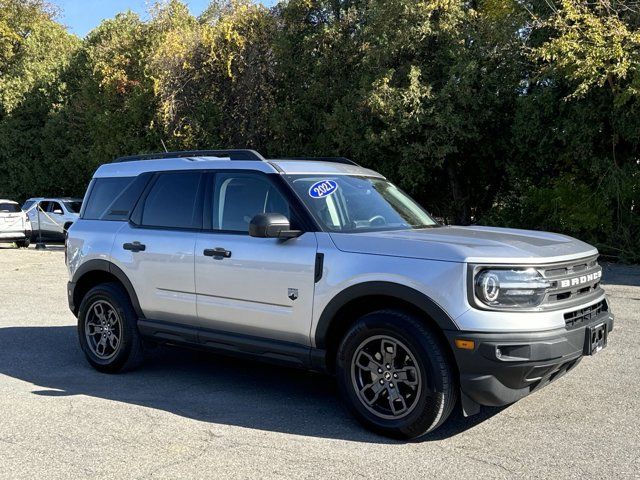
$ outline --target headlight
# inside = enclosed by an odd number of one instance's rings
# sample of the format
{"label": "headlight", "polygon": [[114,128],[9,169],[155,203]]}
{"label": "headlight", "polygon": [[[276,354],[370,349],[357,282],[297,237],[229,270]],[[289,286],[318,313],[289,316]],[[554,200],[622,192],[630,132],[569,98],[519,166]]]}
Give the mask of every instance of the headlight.
{"label": "headlight", "polygon": [[475,297],[483,304],[489,307],[502,308],[516,307],[529,308],[538,306],[544,298],[547,289],[551,287],[551,283],[545,280],[535,268],[517,269],[505,269],[491,268],[476,271],[474,278],[474,289]]}

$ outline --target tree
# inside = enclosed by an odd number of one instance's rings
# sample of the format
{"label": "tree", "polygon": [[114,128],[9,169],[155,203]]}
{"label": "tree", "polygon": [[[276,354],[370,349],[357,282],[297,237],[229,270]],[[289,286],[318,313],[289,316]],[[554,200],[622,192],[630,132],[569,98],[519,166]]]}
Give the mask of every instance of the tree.
{"label": "tree", "polygon": [[226,3],[213,3],[197,22],[179,2],[170,2],[152,21],[150,27],[155,30],[163,25],[161,39],[152,58],[152,68],[157,94],[161,101],[161,122],[170,141],[179,148],[193,148],[248,147],[264,150],[269,133],[269,117],[273,104],[273,59],[271,53],[272,36],[275,30],[275,21],[266,8],[242,0]]}
{"label": "tree", "polygon": [[564,232],[596,244],[605,254],[630,261],[640,260],[638,199],[640,195],[639,9],[631,0],[468,0],[287,0],[269,9],[251,0],[216,0],[196,19],[181,0],[164,0],[151,5],[149,21],[127,11],[103,22],[83,40],[67,33],[55,20],[55,11],[42,0],[0,0],[0,196],[82,195],[95,167],[120,155],[172,149],[221,148],[256,148],[270,157],[343,155],[382,172],[412,194],[432,212],[452,223],[478,222]]}
{"label": "tree", "polygon": [[526,97],[519,101],[521,108],[517,117],[514,141],[518,158],[530,158],[528,173],[517,167],[512,173],[512,186],[518,181],[523,195],[520,200],[512,202],[521,212],[514,217],[516,224],[562,231],[579,236],[598,245],[605,253],[636,261],[640,258],[637,239],[640,234],[640,218],[638,214],[640,167],[638,160],[638,147],[640,139],[639,95],[640,35],[638,29],[640,14],[634,2],[599,0],[587,3],[575,0],[563,0],[546,16],[534,16],[536,29],[545,34],[543,40],[532,49],[532,57],[536,62],[535,74],[531,79]]}
{"label": "tree", "polygon": [[42,154],[40,145],[48,118],[59,110],[66,87],[61,78],[62,72],[68,67],[71,57],[81,43],[77,38],[67,33],[65,29],[54,20],[53,11],[49,5],[39,0],[1,0],[0,8],[0,193],[9,196],[24,196],[32,193],[35,185],[46,186],[51,179],[40,170]]}

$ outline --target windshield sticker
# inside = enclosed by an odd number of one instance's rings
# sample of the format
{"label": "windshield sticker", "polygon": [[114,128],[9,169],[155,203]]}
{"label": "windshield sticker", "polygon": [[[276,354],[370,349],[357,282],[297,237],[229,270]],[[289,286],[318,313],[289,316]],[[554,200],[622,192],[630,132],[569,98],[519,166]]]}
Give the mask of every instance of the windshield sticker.
{"label": "windshield sticker", "polygon": [[313,184],[309,190],[309,196],[313,198],[322,198],[330,195],[337,191],[338,187],[337,183],[332,180],[323,180]]}

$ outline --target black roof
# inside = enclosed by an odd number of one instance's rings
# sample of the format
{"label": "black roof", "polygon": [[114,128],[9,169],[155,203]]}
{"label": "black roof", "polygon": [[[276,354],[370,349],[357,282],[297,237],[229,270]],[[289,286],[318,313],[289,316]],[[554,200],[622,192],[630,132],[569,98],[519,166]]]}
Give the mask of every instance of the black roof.
{"label": "black roof", "polygon": [[[163,152],[137,155],[120,157],[114,160],[113,163],[149,160],[200,157],[214,157],[227,158],[238,161],[269,161],[255,150],[247,149],[230,149],[228,150],[202,150]],[[280,158],[277,160],[290,161],[315,161],[357,165],[356,163],[349,159],[344,157],[292,157],[290,158]]]}
{"label": "black roof", "polygon": [[121,157],[116,159],[113,163],[146,160],[197,157],[214,157],[229,158],[232,160],[256,160],[263,161],[266,159],[256,151],[247,149],[235,149],[231,150],[202,150],[184,151],[168,152],[154,153]]}

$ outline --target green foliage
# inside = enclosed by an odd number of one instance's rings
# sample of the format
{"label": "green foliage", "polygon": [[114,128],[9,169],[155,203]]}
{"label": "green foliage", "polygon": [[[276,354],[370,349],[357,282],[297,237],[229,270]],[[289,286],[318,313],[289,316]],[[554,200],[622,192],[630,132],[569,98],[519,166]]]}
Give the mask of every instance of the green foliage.
{"label": "green foliage", "polygon": [[66,32],[64,28],[53,20],[52,11],[39,0],[0,0],[0,191],[19,196],[25,193],[23,186],[30,185],[46,188],[51,179],[47,177],[49,173],[42,161],[42,143],[45,139],[44,130],[49,118],[57,114],[65,97],[66,86],[61,77],[70,64],[71,55],[79,48],[80,41]]}
{"label": "green foliage", "polygon": [[640,18],[636,3],[605,0],[597,0],[590,2],[575,0],[561,0],[559,9],[543,24],[553,32],[549,40],[539,47],[535,51],[546,64],[558,70],[567,78],[575,83],[574,96],[581,96],[593,88],[610,87],[614,95],[622,95],[621,101],[640,94],[640,72],[638,68],[640,57],[640,33],[637,29],[637,23]]}
{"label": "green foliage", "polygon": [[37,90],[47,95],[61,73],[68,64],[69,53],[78,47],[79,41],[67,33],[64,28],[53,20],[50,12],[40,0],[0,0],[0,112],[9,113],[24,99],[26,94]]}
{"label": "green foliage", "polygon": [[95,167],[119,155],[173,149],[249,147],[272,156],[343,155],[380,170],[414,195],[436,215],[455,223],[479,222],[562,232],[596,244],[604,254],[627,261],[640,261],[640,169],[638,147],[640,140],[640,14],[634,2],[615,0],[569,0],[521,2],[517,0],[289,0],[269,9],[250,0],[216,0],[196,19],[181,0],[166,0],[152,5],[147,22],[129,11],[105,21],[81,41],[55,21],[55,11],[42,0],[0,0],[0,196],[81,195]]}

